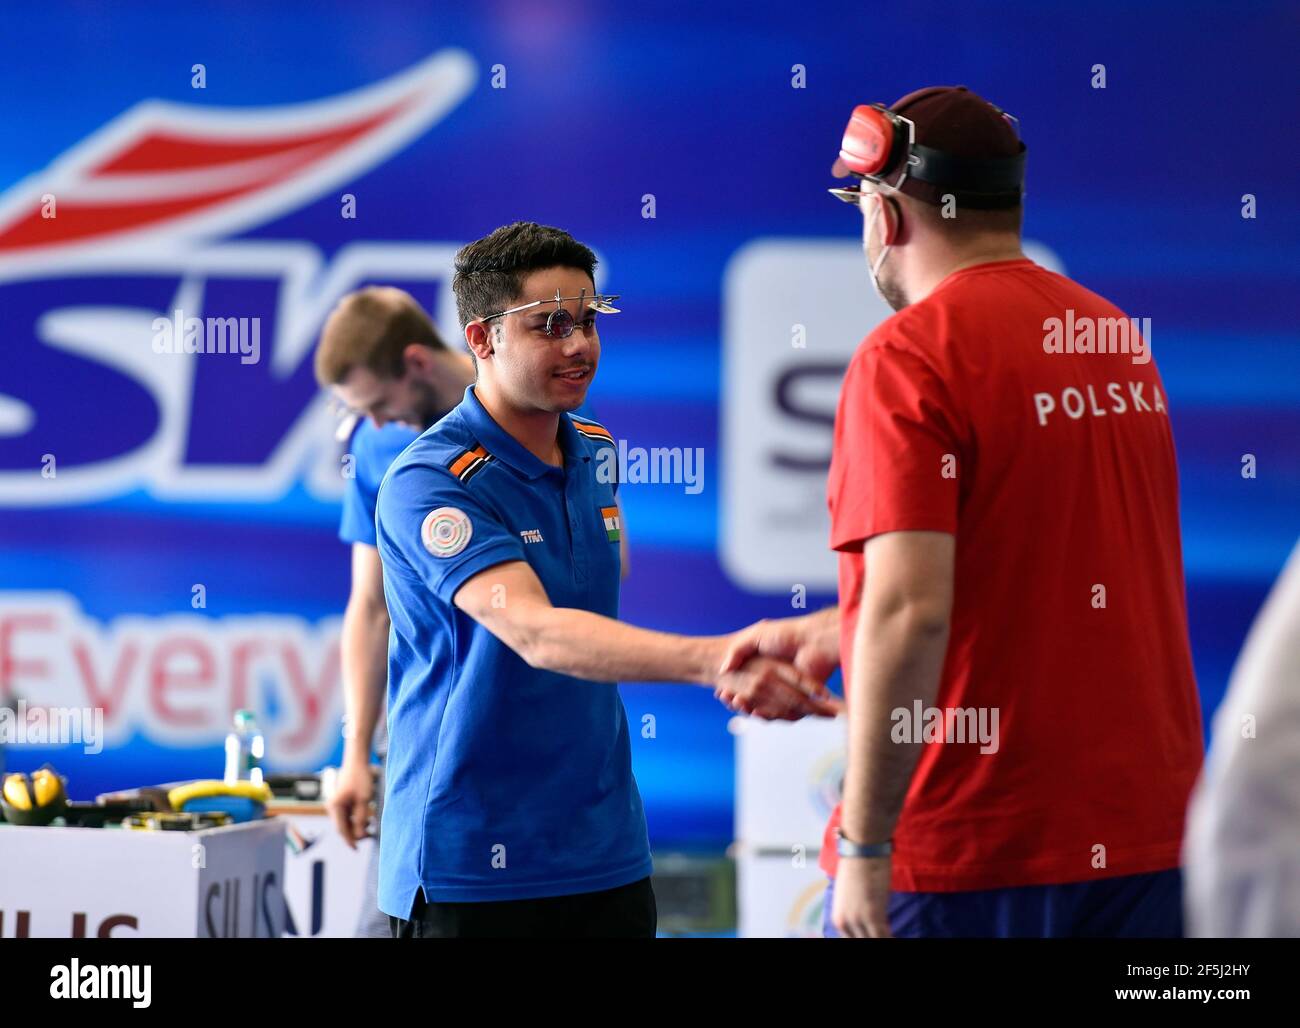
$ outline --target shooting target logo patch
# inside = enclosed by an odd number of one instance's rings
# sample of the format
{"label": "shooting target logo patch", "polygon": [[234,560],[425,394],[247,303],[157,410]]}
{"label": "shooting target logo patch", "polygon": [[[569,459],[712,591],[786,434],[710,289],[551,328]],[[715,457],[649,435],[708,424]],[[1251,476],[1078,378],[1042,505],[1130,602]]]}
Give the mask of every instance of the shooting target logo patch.
{"label": "shooting target logo patch", "polygon": [[427,515],[422,524],[421,535],[424,547],[432,556],[440,558],[449,558],[463,551],[472,537],[472,524],[468,516],[462,510],[452,507],[443,507],[434,510]]}

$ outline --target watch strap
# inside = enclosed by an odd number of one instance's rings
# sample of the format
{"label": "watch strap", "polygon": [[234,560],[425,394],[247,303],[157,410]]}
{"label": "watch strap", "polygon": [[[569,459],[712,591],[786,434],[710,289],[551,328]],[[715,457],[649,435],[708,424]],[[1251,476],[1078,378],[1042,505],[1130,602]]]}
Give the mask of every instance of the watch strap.
{"label": "watch strap", "polygon": [[837,853],[840,857],[863,858],[876,858],[890,856],[893,851],[893,843],[891,839],[880,843],[870,844],[860,844],[850,840],[837,830]]}

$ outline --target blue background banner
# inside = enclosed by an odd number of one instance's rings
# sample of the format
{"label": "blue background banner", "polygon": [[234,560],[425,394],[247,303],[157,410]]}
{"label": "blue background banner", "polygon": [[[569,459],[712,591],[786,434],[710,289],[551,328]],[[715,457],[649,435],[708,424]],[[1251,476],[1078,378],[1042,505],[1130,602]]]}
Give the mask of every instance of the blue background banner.
{"label": "blue background banner", "polygon": [[[791,588],[759,590],[723,562],[729,417],[769,419],[771,401],[730,387],[745,353],[724,347],[732,260],[750,244],[857,247],[860,219],[826,196],[830,164],[853,104],[892,100],[922,85],[964,83],[1017,116],[1029,149],[1026,230],[1074,278],[1152,324],[1179,454],[1191,638],[1207,721],[1252,618],[1296,538],[1300,493],[1300,372],[1293,301],[1300,292],[1294,56],[1300,46],[1294,6],[1100,2],[1075,11],[1042,4],[638,6],[635,12],[592,3],[280,3],[268,6],[50,3],[2,14],[0,181],[0,699],[103,709],[106,749],[9,747],[11,769],[55,761],[78,799],[112,788],[221,773],[221,743],[234,706],[256,706],[267,728],[272,769],[313,769],[338,758],[337,628],[348,587],[348,552],[337,539],[339,454],[311,373],[311,348],[325,312],[342,293],[373,281],[409,288],[454,336],[447,277],[454,248],[516,218],[563,226],[602,255],[602,288],[621,294],[624,313],[602,325],[603,360],[590,397],[597,418],[632,446],[701,448],[706,462],[702,491],[649,483],[622,490],[634,566],[622,599],[627,621],[666,630],[709,634],[791,611]],[[732,838],[732,744],[725,711],[705,689],[631,684],[622,688],[633,727],[654,715],[654,738],[634,734],[634,762],[656,844],[718,848]],[[176,308],[261,320],[260,361],[152,352],[151,323]],[[828,286],[819,305],[849,304],[851,330],[827,348],[841,364],[872,323],[852,321],[853,299]],[[61,205],[55,242],[32,215],[48,193]],[[829,451],[829,428],[803,420],[811,449]],[[810,576],[809,607],[834,599],[824,580]],[[1242,218],[1244,195],[1254,196],[1257,217]]]}

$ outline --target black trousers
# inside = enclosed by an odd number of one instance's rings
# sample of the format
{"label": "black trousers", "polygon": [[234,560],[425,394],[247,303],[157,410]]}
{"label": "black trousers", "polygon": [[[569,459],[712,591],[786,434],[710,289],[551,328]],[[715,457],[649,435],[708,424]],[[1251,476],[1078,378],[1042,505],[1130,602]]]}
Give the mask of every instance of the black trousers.
{"label": "black trousers", "polygon": [[388,917],[394,938],[653,938],[656,932],[657,912],[651,880],[647,878],[609,890],[545,898],[501,901],[426,903],[422,890],[418,893],[408,919]]}

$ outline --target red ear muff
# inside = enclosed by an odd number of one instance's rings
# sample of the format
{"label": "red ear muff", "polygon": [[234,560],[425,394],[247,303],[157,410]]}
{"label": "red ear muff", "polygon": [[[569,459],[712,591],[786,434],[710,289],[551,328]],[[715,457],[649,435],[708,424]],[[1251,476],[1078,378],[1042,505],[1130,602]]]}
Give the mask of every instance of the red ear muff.
{"label": "red ear muff", "polygon": [[858,105],[854,110],[842,139],[840,158],[848,170],[858,175],[875,176],[885,170],[896,147],[896,134],[894,124],[885,115],[880,105]]}
{"label": "red ear muff", "polygon": [[[922,144],[915,139],[916,126],[904,112],[934,94],[963,91],[966,87],[931,87],[914,92],[896,103],[892,110],[878,103],[856,105],[842,137],[839,155],[832,168],[832,175],[841,178],[849,174],[903,191],[909,178],[959,194],[961,205],[976,209],[995,209],[1017,205],[1022,198],[1026,147],[1017,139],[1019,152],[1006,156],[973,159],[961,157]],[[995,105],[988,104],[1015,132],[1018,138],[1018,122]],[[853,189],[831,190],[841,200],[853,202]]]}

